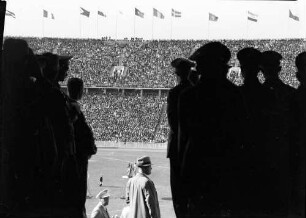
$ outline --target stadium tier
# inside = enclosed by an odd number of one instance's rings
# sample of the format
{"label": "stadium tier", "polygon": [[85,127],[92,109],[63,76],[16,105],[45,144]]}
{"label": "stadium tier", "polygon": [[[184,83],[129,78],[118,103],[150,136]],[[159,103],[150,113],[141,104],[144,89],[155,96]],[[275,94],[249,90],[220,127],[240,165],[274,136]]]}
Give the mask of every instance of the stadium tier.
{"label": "stadium tier", "polygon": [[[69,77],[81,77],[84,81],[86,87],[96,87],[85,95],[82,101],[83,110],[88,121],[93,129],[96,140],[109,141],[146,142],[165,142],[169,131],[165,112],[166,102],[166,94],[165,90],[175,85],[175,77],[169,62],[178,57],[189,57],[192,52],[208,41],[182,40],[162,41],[120,40],[68,39],[41,38],[25,38],[35,53],[52,52],[64,55],[72,55]],[[297,54],[305,50],[305,41],[300,39],[282,40],[222,40],[232,51],[232,58],[229,65],[236,66],[227,77],[239,86],[243,81],[239,73],[239,63],[236,58],[237,52],[242,48],[249,46],[256,47],[262,51],[269,50],[276,50],[283,55],[281,78],[285,83],[295,87],[299,86],[295,76],[295,67],[294,60]],[[100,87],[126,89],[126,92],[98,91]],[[156,92],[141,93],[141,89],[149,90],[164,89],[163,94]],[[62,84],[66,86],[66,81]]]}
{"label": "stadium tier", "polygon": [[[68,54],[74,57],[71,61],[70,77],[82,77],[86,86],[95,86],[100,87],[106,86],[148,88],[170,88],[174,86],[175,82],[175,78],[170,65],[171,60],[180,57],[189,57],[194,50],[208,41],[204,40],[155,40],[151,41],[137,40],[107,40],[85,39],[68,39],[46,38],[25,38],[35,53],[41,53],[49,51],[61,54]],[[295,78],[294,57],[306,48],[304,39],[284,39],[282,40],[222,40],[223,43],[229,47],[232,53],[231,65],[236,65],[236,54],[240,49],[248,46],[252,46],[262,51],[269,50],[274,50],[282,54],[283,58],[281,78],[284,82],[292,86],[297,87],[298,83]],[[240,84],[241,80],[235,76],[230,76],[230,79],[236,83]]]}

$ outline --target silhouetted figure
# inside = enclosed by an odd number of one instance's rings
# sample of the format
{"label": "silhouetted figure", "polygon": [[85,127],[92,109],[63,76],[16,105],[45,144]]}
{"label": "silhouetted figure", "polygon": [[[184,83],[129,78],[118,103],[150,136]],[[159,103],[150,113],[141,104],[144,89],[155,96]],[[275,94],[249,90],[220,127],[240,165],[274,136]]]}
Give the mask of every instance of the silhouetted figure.
{"label": "silhouetted figure", "polygon": [[262,84],[258,81],[258,74],[260,70],[261,52],[253,47],[248,47],[242,49],[237,53],[237,57],[240,63],[241,72],[244,79],[244,84],[240,88],[243,98],[245,113],[243,116],[243,121],[244,125],[243,132],[244,139],[243,148],[243,160],[245,167],[245,172],[242,172],[244,176],[244,181],[241,186],[241,190],[245,195],[245,199],[244,204],[250,211],[255,212],[263,211],[266,206],[267,208],[267,202],[265,201],[266,189],[264,188],[267,182],[263,173],[267,165],[264,158],[265,150],[266,136],[268,131],[266,121],[263,115],[263,108],[266,102]]}
{"label": "silhouetted figure", "polygon": [[37,109],[35,100],[36,88],[36,81],[38,77],[41,77],[41,73],[32,51],[28,46],[26,40],[14,39],[9,38],[5,40],[3,46],[2,67],[1,94],[1,109],[3,121],[3,128],[1,134],[1,154],[5,161],[1,161],[1,203],[5,205],[8,213],[12,216],[19,216],[28,215],[35,212],[29,208],[43,206],[39,201],[42,196],[38,194],[45,189],[40,185],[43,178],[41,170],[43,168],[39,151],[36,140],[37,128],[39,121],[36,116]]}
{"label": "silhouetted figure", "polygon": [[266,184],[266,194],[267,208],[272,213],[279,216],[285,216],[288,212],[289,190],[289,135],[288,135],[290,111],[289,110],[289,101],[292,96],[294,89],[289,86],[284,84],[279,78],[279,74],[281,70],[281,62],[282,56],[278,53],[274,51],[266,51],[262,53],[260,66],[265,78],[265,81],[263,85],[264,91],[264,101],[263,113],[266,124],[264,127],[268,133],[265,140],[264,150],[265,158],[262,158],[267,161],[266,176],[267,183]]}
{"label": "silhouetted figure", "polygon": [[187,192],[188,208],[190,217],[219,216],[237,211],[241,202],[239,188],[240,166],[240,152],[242,145],[240,136],[241,128],[241,124],[240,111],[242,107],[241,99],[237,87],[225,78],[229,68],[227,64],[231,55],[229,50],[226,46],[219,42],[210,42],[199,48],[189,59],[196,61],[196,70],[201,74],[201,78],[198,84],[182,92],[179,99],[178,115],[179,119],[179,158],[178,162],[181,163],[181,177],[185,188]]}
{"label": "silhouetted figure", "polygon": [[290,128],[290,164],[291,184],[290,207],[290,213],[292,217],[305,217],[305,149],[306,139],[305,135],[306,129],[306,68],[306,52],[302,52],[296,57],[295,62],[297,69],[296,76],[300,83],[298,88],[292,99],[290,106],[290,110],[292,117]]}
{"label": "silhouetted figure", "polygon": [[86,211],[85,206],[87,190],[87,181],[88,161],[92,155],[96,154],[97,150],[93,133],[90,127],[87,123],[84,115],[81,110],[81,108],[78,102],[82,98],[84,86],[82,80],[78,78],[69,78],[67,86],[70,99],[70,113],[73,121],[75,141],[77,162],[80,180],[78,189],[79,189],[78,195],[76,196],[79,200],[79,206],[84,208],[84,214],[86,217]]}
{"label": "silhouetted figure", "polygon": [[76,156],[76,152],[74,132],[73,124],[69,105],[68,96],[61,91],[57,84],[57,79],[59,71],[59,56],[51,53],[46,53],[42,55],[46,60],[46,63],[43,69],[43,73],[45,80],[41,80],[41,89],[44,89],[46,94],[44,104],[45,109],[46,107],[47,116],[50,120],[54,134],[55,141],[58,153],[58,163],[56,177],[58,193],[56,192],[57,196],[54,198],[57,199],[56,205],[57,204],[64,208],[68,207],[73,208],[78,217],[82,217],[83,208],[78,206],[78,199],[76,196],[79,190],[76,185],[76,181],[79,181],[79,176]]}
{"label": "silhouetted figure", "polygon": [[191,87],[191,83],[189,82],[188,77],[191,71],[191,67],[195,67],[195,63],[187,59],[183,58],[177,58],[171,62],[171,66],[174,67],[176,76],[177,76],[178,85],[173,88],[169,90],[167,101],[167,113],[168,121],[170,129],[169,136],[167,151],[167,157],[170,161],[170,180],[174,209],[177,217],[183,217],[186,213],[187,208],[186,207],[186,197],[183,196],[182,185],[180,184],[179,167],[180,163],[178,161],[178,112],[177,114],[178,102],[179,96],[182,91],[189,87]]}

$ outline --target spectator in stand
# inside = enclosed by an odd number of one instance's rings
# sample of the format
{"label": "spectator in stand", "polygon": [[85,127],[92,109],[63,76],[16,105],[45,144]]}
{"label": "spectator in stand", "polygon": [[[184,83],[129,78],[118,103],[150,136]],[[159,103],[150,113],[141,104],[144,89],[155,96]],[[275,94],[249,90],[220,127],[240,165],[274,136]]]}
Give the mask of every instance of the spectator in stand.
{"label": "spectator in stand", "polygon": [[90,159],[92,155],[96,154],[97,149],[91,128],[88,125],[79,105],[78,101],[81,100],[83,93],[83,81],[78,78],[69,78],[67,86],[69,95],[70,99],[69,98],[70,115],[73,121],[74,133],[76,149],[76,157],[80,180],[76,184],[78,185],[79,193],[76,197],[78,198],[79,206],[83,208],[84,214],[86,217],[86,210],[85,206],[87,190],[88,163],[88,159]]}
{"label": "spectator in stand", "polygon": [[175,73],[177,78],[178,85],[173,88],[169,90],[167,101],[167,113],[168,121],[170,129],[168,143],[167,153],[167,157],[170,161],[170,181],[174,208],[177,218],[185,217],[187,210],[188,209],[184,207],[188,204],[185,202],[186,198],[182,193],[183,187],[180,183],[180,162],[178,162],[178,115],[177,111],[178,105],[178,101],[180,93],[189,87],[191,87],[191,83],[189,82],[188,77],[191,72],[191,68],[195,66],[195,63],[187,59],[183,58],[178,58],[171,61],[171,66],[175,69]]}

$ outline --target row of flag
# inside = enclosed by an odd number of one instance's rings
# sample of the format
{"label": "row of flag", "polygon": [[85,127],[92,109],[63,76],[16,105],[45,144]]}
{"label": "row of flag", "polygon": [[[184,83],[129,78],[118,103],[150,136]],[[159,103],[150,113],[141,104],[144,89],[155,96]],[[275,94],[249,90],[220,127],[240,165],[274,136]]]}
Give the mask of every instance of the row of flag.
{"label": "row of flag", "polygon": [[[247,11],[247,18],[249,21],[256,22],[258,21],[258,16],[259,18],[258,14],[256,14],[250,11]],[[217,15],[210,13],[209,14],[209,21],[212,21],[217,22],[219,18]],[[293,14],[289,8],[289,18],[290,18],[296,21],[299,21],[299,17],[298,16]]]}
{"label": "row of flag", "polygon": [[[257,22],[259,17],[258,14],[256,14],[250,11],[247,11],[247,19],[253,22]],[[165,17],[163,13],[154,8],[153,9],[153,16],[158,17],[156,18],[164,19]],[[54,13],[52,13],[48,11],[43,9],[43,17],[45,18],[49,18],[49,13],[51,19],[55,19]],[[219,18],[218,16],[214,14],[209,12],[209,21],[217,22]],[[171,16],[177,18],[181,17],[182,13],[173,9],[171,11]],[[87,16],[85,17],[90,17],[90,11],[87,10],[81,7],[80,8],[81,10],[80,15]],[[291,10],[289,8],[289,18],[290,18],[296,21],[300,21],[298,16],[293,14]],[[144,12],[141,12],[139,9],[135,8],[135,15],[144,18]],[[16,16],[14,12],[7,10],[6,11],[6,16],[13,17],[11,18],[16,18]],[[97,13],[99,16],[106,17],[106,14],[101,11],[98,10]],[[121,12],[120,10],[120,14],[124,14]]]}
{"label": "row of flag", "polygon": [[[157,17],[158,18],[163,19],[165,18],[164,14],[155,8],[153,8],[153,16]],[[172,9],[171,14],[172,17],[177,17],[175,18],[181,17],[182,12]],[[81,12],[80,14],[87,17],[90,17],[90,11],[85,9],[81,7],[80,6]],[[144,18],[145,15],[146,14],[137,8],[135,8],[135,15],[140,17],[143,18]],[[98,15],[105,17],[106,17],[106,14],[101,11],[98,11]],[[120,14],[124,14],[121,12],[120,10]]]}

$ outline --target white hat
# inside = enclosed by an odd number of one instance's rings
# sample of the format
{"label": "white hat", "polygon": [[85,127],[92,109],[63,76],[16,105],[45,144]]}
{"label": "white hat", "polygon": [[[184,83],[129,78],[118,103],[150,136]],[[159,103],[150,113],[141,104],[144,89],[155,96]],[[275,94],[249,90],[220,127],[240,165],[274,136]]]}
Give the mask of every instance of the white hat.
{"label": "white hat", "polygon": [[108,191],[109,190],[105,189],[104,190],[99,192],[96,197],[98,199],[102,199],[106,198],[110,196],[108,193]]}

